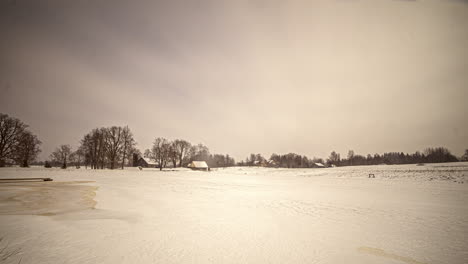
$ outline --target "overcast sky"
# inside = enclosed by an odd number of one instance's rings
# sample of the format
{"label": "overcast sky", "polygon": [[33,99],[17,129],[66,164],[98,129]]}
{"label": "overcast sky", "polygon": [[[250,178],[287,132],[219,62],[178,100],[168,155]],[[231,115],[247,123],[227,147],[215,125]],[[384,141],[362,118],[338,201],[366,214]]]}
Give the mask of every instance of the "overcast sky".
{"label": "overcast sky", "polygon": [[361,0],[311,1],[221,1],[48,1],[0,0],[0,112],[19,118],[30,126],[43,142],[41,159],[45,159],[58,144],[70,144],[75,147],[84,134],[96,127],[128,124],[134,133],[140,150],[149,149],[155,137],[182,138],[209,146],[212,153],[227,153],[240,160],[252,152],[265,154],[291,152],[325,158],[333,149],[345,156],[349,148],[360,154],[396,151],[412,152],[432,146],[446,146],[459,156],[468,145],[468,1],[432,0],[422,1]]}

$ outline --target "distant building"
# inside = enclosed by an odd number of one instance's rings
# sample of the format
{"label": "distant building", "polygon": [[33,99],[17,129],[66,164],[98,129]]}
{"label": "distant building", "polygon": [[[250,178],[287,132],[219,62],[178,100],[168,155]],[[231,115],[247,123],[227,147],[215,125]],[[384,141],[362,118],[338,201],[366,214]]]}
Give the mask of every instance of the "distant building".
{"label": "distant building", "polygon": [[257,160],[253,162],[254,167],[255,166],[266,167],[268,166],[268,162],[265,160],[260,160],[262,161]]}
{"label": "distant building", "polygon": [[203,170],[208,171],[209,169],[209,167],[205,161],[193,161],[189,163],[187,167],[193,170]]}
{"label": "distant building", "polygon": [[318,168],[325,168],[325,165],[321,163],[315,163],[314,162],[313,167]]}
{"label": "distant building", "polygon": [[268,167],[278,167],[278,164],[273,160],[271,159],[266,162]]}
{"label": "distant building", "polygon": [[154,161],[149,158],[140,157],[138,160],[137,165],[138,166],[148,168],[154,168],[158,167],[158,164]]}

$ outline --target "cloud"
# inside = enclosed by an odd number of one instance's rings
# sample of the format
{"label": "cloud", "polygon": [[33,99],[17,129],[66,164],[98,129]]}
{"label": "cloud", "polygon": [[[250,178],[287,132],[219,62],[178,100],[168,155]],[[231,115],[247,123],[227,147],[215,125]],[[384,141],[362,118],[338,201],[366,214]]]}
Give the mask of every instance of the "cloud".
{"label": "cloud", "polygon": [[[3,82],[12,86],[0,100],[2,111],[22,118],[37,130],[43,142],[45,155],[59,143],[77,143],[82,135],[93,127],[128,123],[133,130],[142,149],[148,148],[155,137],[186,138],[193,142],[203,142],[216,152],[229,153],[239,159],[251,152],[299,152],[312,156],[325,156],[333,149],[344,153],[350,147],[357,152],[398,151],[414,151],[432,144],[443,144],[460,152],[468,130],[464,117],[468,114],[463,98],[468,95],[465,88],[468,37],[465,28],[468,9],[435,1],[419,1],[418,6],[389,1],[356,1],[348,5],[330,1],[299,2],[204,1],[187,5],[177,1],[140,2],[136,4],[124,1],[110,2],[51,2],[22,1],[1,14],[0,22],[6,41],[0,44],[4,59],[0,64]],[[448,140],[446,135],[449,128],[457,129],[457,134]]]}

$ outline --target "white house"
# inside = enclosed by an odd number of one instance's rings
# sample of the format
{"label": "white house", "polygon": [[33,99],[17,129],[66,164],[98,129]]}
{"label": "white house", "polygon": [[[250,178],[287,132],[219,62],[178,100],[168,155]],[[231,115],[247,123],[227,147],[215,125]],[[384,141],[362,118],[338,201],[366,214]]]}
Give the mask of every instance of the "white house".
{"label": "white house", "polygon": [[149,158],[141,157],[140,158],[138,161],[137,166],[148,168],[154,168],[158,167],[158,164],[154,161]]}
{"label": "white house", "polygon": [[278,167],[278,165],[275,161],[270,159],[270,160],[267,161],[267,166],[270,167]]}
{"label": "white house", "polygon": [[325,168],[325,165],[321,163],[314,163],[314,167],[319,168]]}
{"label": "white house", "polygon": [[205,161],[191,161],[193,162],[189,163],[187,167],[193,170],[204,170],[208,171],[209,169],[209,167]]}

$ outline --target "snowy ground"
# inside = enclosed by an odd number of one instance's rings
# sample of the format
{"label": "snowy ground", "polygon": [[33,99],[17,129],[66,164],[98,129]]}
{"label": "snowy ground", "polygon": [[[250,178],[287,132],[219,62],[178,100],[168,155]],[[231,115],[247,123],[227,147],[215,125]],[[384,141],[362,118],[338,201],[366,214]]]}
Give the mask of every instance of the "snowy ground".
{"label": "snowy ground", "polygon": [[[8,259],[0,259],[0,263],[74,263],[357,263],[457,264],[468,263],[468,163],[354,167],[317,169],[228,168],[210,172],[139,170],[132,168],[116,171],[69,170],[34,168],[27,169],[13,168],[0,168],[0,178],[19,177],[51,177],[55,181],[23,184],[0,183],[0,249],[6,248],[0,256],[8,252],[12,253]],[[368,179],[369,172],[377,178]]]}

